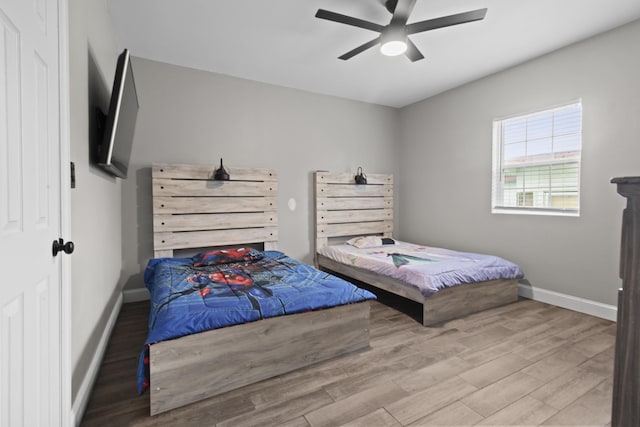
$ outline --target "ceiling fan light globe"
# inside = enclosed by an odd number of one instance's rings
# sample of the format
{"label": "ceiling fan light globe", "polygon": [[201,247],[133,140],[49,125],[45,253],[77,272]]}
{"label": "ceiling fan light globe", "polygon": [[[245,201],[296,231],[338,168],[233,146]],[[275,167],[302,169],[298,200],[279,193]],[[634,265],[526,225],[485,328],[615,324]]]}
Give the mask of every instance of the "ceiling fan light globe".
{"label": "ceiling fan light globe", "polygon": [[399,40],[392,40],[381,44],[380,51],[383,55],[388,56],[397,56],[405,53],[407,49],[407,45],[405,41]]}

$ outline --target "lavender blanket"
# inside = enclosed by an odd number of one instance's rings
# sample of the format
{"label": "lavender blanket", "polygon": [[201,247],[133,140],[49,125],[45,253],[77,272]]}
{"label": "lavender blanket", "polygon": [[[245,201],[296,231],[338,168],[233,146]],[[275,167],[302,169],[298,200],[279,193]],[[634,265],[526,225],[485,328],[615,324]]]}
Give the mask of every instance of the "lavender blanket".
{"label": "lavender blanket", "polygon": [[357,248],[347,244],[330,246],[319,249],[318,253],[338,262],[368,270],[406,282],[415,286],[427,297],[445,288],[460,285],[500,279],[519,279],[524,277],[523,271],[518,265],[496,256],[481,254],[460,252],[439,248],[417,245],[395,240],[396,244],[364,248]]}

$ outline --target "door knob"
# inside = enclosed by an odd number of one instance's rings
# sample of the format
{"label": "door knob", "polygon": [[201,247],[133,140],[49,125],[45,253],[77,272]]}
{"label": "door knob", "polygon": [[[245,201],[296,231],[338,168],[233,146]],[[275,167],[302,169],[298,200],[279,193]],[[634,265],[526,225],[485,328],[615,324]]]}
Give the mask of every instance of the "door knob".
{"label": "door knob", "polygon": [[73,253],[75,246],[74,248],[74,243],[71,241],[65,243],[63,239],[59,238],[58,240],[54,240],[52,246],[52,253],[54,257],[61,251],[66,252],[64,253],[69,254]]}

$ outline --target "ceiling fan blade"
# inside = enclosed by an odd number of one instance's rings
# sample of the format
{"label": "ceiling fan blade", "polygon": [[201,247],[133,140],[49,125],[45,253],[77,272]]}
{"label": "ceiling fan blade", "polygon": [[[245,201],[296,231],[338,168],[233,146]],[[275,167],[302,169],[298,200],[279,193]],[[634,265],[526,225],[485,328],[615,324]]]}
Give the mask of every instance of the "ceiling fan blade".
{"label": "ceiling fan blade", "polygon": [[412,34],[450,26],[484,19],[487,9],[485,8],[472,11],[437,18],[409,24],[406,27],[407,34]]}
{"label": "ceiling fan blade", "polygon": [[374,46],[379,43],[380,39],[380,37],[376,37],[376,38],[368,42],[363,44],[348,52],[339,57],[339,59],[346,60]]}
{"label": "ceiling fan blade", "polygon": [[385,27],[381,25],[371,22],[352,17],[334,12],[322,9],[318,9],[315,17],[331,21],[353,26],[370,30],[372,31],[381,32]]}
{"label": "ceiling fan blade", "polygon": [[407,22],[417,0],[397,0],[397,2],[390,25],[395,26],[404,26]]}
{"label": "ceiling fan blade", "polygon": [[422,54],[411,40],[407,38],[407,50],[405,53],[407,57],[412,61],[410,62],[415,62],[424,58],[423,54]]}

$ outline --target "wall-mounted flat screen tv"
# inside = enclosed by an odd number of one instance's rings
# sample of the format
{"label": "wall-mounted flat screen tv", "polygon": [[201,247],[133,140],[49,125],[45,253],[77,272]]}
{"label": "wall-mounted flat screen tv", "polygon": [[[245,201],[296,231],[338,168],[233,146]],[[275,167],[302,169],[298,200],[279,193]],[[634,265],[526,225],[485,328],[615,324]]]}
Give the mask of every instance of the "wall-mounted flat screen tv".
{"label": "wall-mounted flat screen tv", "polygon": [[139,104],[133,72],[131,65],[129,52],[126,48],[118,58],[109,108],[104,124],[104,131],[101,142],[98,148],[97,164],[113,175],[125,179],[127,175],[131,153]]}

